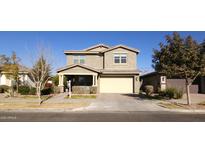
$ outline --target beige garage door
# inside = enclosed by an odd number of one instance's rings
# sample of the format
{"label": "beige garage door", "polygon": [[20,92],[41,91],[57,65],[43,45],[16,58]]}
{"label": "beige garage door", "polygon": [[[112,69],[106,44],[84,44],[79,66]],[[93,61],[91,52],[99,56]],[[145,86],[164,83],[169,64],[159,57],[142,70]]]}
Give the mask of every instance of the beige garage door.
{"label": "beige garage door", "polygon": [[103,93],[133,93],[133,78],[131,77],[101,77],[100,80],[100,92]]}

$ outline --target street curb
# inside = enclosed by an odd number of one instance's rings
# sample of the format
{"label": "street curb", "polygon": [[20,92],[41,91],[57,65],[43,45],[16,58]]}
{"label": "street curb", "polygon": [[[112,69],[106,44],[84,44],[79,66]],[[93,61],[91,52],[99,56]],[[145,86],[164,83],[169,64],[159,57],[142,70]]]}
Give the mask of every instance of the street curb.
{"label": "street curb", "polygon": [[193,113],[205,113],[205,110],[201,110],[189,109],[190,110],[186,109],[172,109],[169,111],[180,112]]}
{"label": "street curb", "polygon": [[26,112],[53,112],[57,113],[56,112],[60,113],[64,112],[77,113],[97,113],[110,112],[114,112],[112,113],[118,112],[119,114],[119,112],[123,113],[128,112],[169,112],[186,113],[204,113],[205,115],[205,110],[193,110],[179,109],[163,110],[152,110],[154,111],[148,110],[138,110],[134,111],[134,110],[129,111],[131,110],[126,111],[114,110],[85,110],[81,109],[83,110],[67,109],[9,109],[3,110],[5,109],[0,109],[0,113],[9,112],[23,112],[21,113]]}

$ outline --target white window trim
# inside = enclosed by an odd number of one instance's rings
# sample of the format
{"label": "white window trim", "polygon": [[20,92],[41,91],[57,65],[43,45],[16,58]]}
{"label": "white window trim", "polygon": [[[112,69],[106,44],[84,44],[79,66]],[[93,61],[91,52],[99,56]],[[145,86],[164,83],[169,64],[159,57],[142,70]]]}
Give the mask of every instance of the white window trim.
{"label": "white window trim", "polygon": [[[126,65],[128,60],[127,55],[127,53],[114,53],[113,58],[113,63],[116,64],[125,64]],[[119,63],[115,63],[115,57],[116,57],[119,56]],[[126,57],[126,63],[122,63],[122,57]]]}
{"label": "white window trim", "polygon": [[[120,64],[121,63],[121,59],[120,55],[114,54],[113,59],[114,64]],[[115,60],[116,57],[119,57],[119,63],[116,63]]]}
{"label": "white window trim", "polygon": [[166,76],[161,76],[160,81],[161,83],[165,84],[166,82]]}
{"label": "white window trim", "polygon": [[[85,64],[85,55],[73,55],[73,59],[73,64]],[[80,62],[83,58],[84,59],[84,63],[80,63]],[[74,62],[76,59],[77,61],[77,63]]]}
{"label": "white window trim", "polygon": [[[73,64],[79,64],[79,58],[78,57],[80,56],[74,55],[73,56]],[[77,60],[77,63],[74,62]]]}

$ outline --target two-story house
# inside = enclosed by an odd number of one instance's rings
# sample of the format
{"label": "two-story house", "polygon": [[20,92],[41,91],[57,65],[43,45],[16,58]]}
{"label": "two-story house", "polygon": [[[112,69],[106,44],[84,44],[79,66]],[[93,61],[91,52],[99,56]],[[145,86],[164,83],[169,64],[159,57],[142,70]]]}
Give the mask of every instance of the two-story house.
{"label": "two-story house", "polygon": [[118,45],[113,47],[106,46],[108,45],[99,44],[83,50],[65,50],[64,53],[67,59],[67,66],[64,67],[57,70],[59,77],[59,86],[62,93],[64,90],[63,83],[66,75],[66,80],[71,80],[71,85],[73,86],[77,85],[78,86],[92,86],[97,87],[97,93],[138,93],[140,87],[139,76],[139,72],[137,68],[137,57],[139,53],[139,50],[122,45]]}

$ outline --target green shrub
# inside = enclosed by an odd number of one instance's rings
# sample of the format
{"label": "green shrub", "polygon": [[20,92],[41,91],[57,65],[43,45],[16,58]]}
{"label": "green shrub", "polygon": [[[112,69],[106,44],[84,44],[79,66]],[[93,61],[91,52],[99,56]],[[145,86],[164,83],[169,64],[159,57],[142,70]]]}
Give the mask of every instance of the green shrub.
{"label": "green shrub", "polygon": [[28,86],[19,86],[18,92],[22,95],[29,95],[30,89],[30,87]]}
{"label": "green shrub", "polygon": [[48,95],[53,93],[54,92],[53,88],[46,88],[42,90],[41,91],[41,95]]}
{"label": "green shrub", "polygon": [[0,88],[0,93],[8,92],[10,87],[6,85],[1,85]]}
{"label": "green shrub", "polygon": [[175,88],[167,88],[166,90],[162,91],[159,92],[159,95],[163,97],[168,97],[170,99],[175,98],[173,99],[178,99],[182,98],[183,94],[183,91],[181,90],[179,90]]}
{"label": "green shrub", "polygon": [[183,96],[183,91],[182,90],[178,90],[176,94],[175,99],[181,99]]}
{"label": "green shrub", "polygon": [[58,86],[59,82],[59,77],[60,76],[56,75],[52,77],[52,81],[55,86]]}
{"label": "green shrub", "polygon": [[53,92],[56,94],[60,93],[60,88],[58,86],[54,86],[53,88]]}
{"label": "green shrub", "polygon": [[166,96],[171,99],[172,97],[173,99],[176,92],[176,89],[174,88],[167,88],[166,91]]}
{"label": "green shrub", "polygon": [[29,93],[31,95],[36,95],[36,88],[32,87],[31,86]]}
{"label": "green shrub", "polygon": [[143,94],[143,90],[141,90],[140,89],[139,94]]}
{"label": "green shrub", "polygon": [[166,97],[166,90],[163,90],[158,92],[159,96],[164,97]]}
{"label": "green shrub", "polygon": [[96,94],[97,92],[97,87],[95,87],[91,86],[90,89],[90,94]]}
{"label": "green shrub", "polygon": [[151,96],[151,95],[154,91],[154,87],[151,85],[146,85],[144,88],[144,90],[147,96]]}

